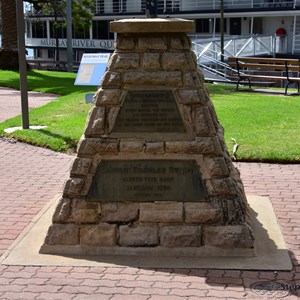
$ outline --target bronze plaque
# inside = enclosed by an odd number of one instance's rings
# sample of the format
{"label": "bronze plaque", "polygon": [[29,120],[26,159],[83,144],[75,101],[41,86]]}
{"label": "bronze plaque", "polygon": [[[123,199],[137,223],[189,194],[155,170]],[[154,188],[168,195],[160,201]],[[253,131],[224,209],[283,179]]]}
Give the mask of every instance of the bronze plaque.
{"label": "bronze plaque", "polygon": [[87,198],[88,201],[137,201],[141,202],[146,201],[176,201],[180,202],[201,201],[207,201],[207,196],[196,160],[118,160],[114,161],[110,160],[101,161],[95,174],[91,188]]}
{"label": "bronze plaque", "polygon": [[145,91],[128,91],[125,98],[123,105],[120,110],[113,129],[113,132],[171,132],[181,133],[186,131],[180,114],[172,91],[168,90],[147,90]]}

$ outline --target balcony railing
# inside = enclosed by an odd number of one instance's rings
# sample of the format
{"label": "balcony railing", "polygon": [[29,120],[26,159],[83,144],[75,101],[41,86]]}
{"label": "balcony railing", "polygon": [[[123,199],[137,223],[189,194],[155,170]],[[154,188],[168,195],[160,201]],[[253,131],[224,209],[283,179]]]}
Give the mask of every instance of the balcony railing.
{"label": "balcony railing", "polygon": [[[170,0],[157,0],[157,6],[158,14],[170,14],[207,11],[220,10],[220,0]],[[224,0],[224,9],[227,10],[256,9],[292,9],[300,6],[300,0]],[[96,0],[96,14],[128,14],[132,13],[137,14],[144,14],[145,11],[146,1],[144,0],[131,1],[127,0],[114,0],[110,1],[102,0]]]}
{"label": "balcony railing", "polygon": [[[228,57],[247,56],[253,56],[264,55],[273,56],[277,53],[286,53],[287,49],[287,42],[286,38],[282,39],[284,38],[271,34],[273,35],[246,36],[230,37],[226,37],[224,43],[224,60],[226,61]],[[198,63],[205,64],[209,64],[213,61],[221,61],[221,51],[220,38],[204,39],[198,40],[196,36],[191,36],[192,42],[192,47],[197,57]]]}

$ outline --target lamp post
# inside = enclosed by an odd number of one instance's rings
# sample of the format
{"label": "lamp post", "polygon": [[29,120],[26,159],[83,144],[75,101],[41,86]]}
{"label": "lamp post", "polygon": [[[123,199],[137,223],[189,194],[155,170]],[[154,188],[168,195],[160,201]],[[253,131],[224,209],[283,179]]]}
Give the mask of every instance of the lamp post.
{"label": "lamp post", "polygon": [[29,118],[28,97],[27,74],[26,56],[25,41],[25,32],[24,17],[23,4],[23,0],[16,0],[16,11],[18,31],[18,52],[19,62],[20,84],[21,101],[22,123],[22,129],[29,129]]}
{"label": "lamp post", "polygon": [[224,0],[220,0],[220,39],[221,57],[221,62],[224,62]]}
{"label": "lamp post", "polygon": [[67,0],[66,3],[66,7],[67,31],[67,71],[69,72],[73,72],[73,58],[72,39],[72,0]]}

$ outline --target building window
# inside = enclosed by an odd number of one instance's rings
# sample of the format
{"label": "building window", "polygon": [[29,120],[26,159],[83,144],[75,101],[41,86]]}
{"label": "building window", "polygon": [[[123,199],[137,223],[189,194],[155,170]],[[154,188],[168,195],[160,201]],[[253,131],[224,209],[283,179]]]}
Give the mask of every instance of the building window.
{"label": "building window", "polygon": [[88,39],[90,38],[89,31],[89,26],[81,27],[77,27],[73,25],[72,36],[73,38],[78,39]]}
{"label": "building window", "polygon": [[35,53],[37,58],[42,58],[42,49],[39,48],[34,50],[37,52]]}
{"label": "building window", "polygon": [[166,12],[175,12],[179,11],[180,7],[180,0],[166,0]]}
{"label": "building window", "polygon": [[263,32],[263,22],[262,18],[254,18],[253,21],[253,29],[252,33],[255,34],[262,34]]}
{"label": "building window", "polygon": [[[220,18],[217,18],[216,21],[215,31],[216,33],[220,33],[220,27],[221,21],[220,23]],[[227,20],[228,19],[224,18],[224,32],[227,32]]]}
{"label": "building window", "polygon": [[96,3],[96,13],[103,14],[104,12],[104,0],[98,0]]}
{"label": "building window", "polygon": [[95,39],[113,39],[114,37],[113,33],[110,33],[109,28],[109,21],[93,21],[92,24],[92,28],[93,34],[92,38]]}
{"label": "building window", "polygon": [[210,31],[210,19],[197,19],[195,20],[196,28],[196,32],[199,33],[209,33]]}
{"label": "building window", "polygon": [[[50,38],[66,38],[66,27],[64,23],[62,22],[56,22],[50,21]],[[56,35],[57,33],[57,37]]]}
{"label": "building window", "polygon": [[54,59],[55,57],[55,50],[51,49],[48,49],[48,58]]}
{"label": "building window", "polygon": [[119,13],[120,11],[120,0],[113,0],[113,12],[115,13]]}
{"label": "building window", "polygon": [[47,38],[47,33],[46,22],[32,22],[32,37],[35,38]]}

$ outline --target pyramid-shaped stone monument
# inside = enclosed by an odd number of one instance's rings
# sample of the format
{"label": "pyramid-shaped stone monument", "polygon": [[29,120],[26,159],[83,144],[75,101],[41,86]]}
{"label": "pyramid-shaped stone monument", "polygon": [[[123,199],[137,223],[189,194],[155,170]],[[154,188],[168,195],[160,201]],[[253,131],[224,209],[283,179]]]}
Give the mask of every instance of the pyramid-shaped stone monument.
{"label": "pyramid-shaped stone monument", "polygon": [[94,98],[95,104],[88,116],[84,135],[80,141],[76,158],[53,217],[53,221],[41,249],[42,253],[93,255],[113,254],[166,255],[247,255],[253,255],[254,241],[249,218],[247,202],[239,172],[233,165],[225,146],[223,128],[219,123],[194,54],[187,33],[195,30],[193,21],[174,19],[130,19],[111,22],[111,31],[117,33],[116,49],[111,57],[100,88]]}

